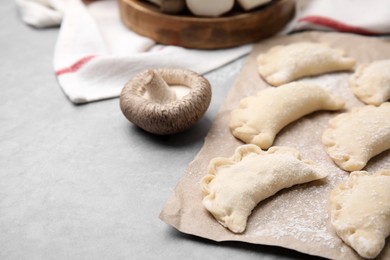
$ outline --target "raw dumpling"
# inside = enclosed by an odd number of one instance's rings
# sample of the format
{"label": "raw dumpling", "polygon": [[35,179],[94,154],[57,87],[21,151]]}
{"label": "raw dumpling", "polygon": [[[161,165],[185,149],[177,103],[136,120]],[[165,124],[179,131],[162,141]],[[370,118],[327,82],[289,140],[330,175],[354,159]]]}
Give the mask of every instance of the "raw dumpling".
{"label": "raw dumpling", "polygon": [[390,99],[390,60],[380,60],[366,65],[360,66],[354,74],[350,79],[350,85],[352,90],[357,97],[362,101],[368,104],[375,105],[379,105],[386,101]]}
{"label": "raw dumpling", "polygon": [[390,235],[390,170],[386,170],[370,175],[366,172],[352,172],[347,183],[337,186],[331,193],[330,199],[331,213],[331,222],[337,233],[345,243],[352,247],[359,255],[365,258],[375,258],[384,247],[386,237]]}
{"label": "raw dumpling", "polygon": [[269,148],[272,144],[277,133],[288,124],[308,114],[318,110],[337,110],[344,107],[344,102],[342,98],[330,94],[319,86],[307,83],[294,82],[275,88],[268,88],[258,93],[258,95],[247,97],[241,100],[239,109],[233,110],[231,114],[230,129],[233,135],[246,143],[252,143],[257,145],[263,149]]}
{"label": "raw dumpling", "polygon": [[369,160],[376,155],[386,150],[390,149],[390,103],[387,102],[378,107],[372,106],[366,106],[357,108],[351,112],[341,114],[337,116],[329,122],[330,127],[325,131],[322,137],[322,141],[326,148],[327,153],[340,168],[347,171],[355,171],[363,169]]}
{"label": "raw dumpling", "polygon": [[230,158],[216,158],[211,161],[208,168],[208,173],[201,181],[202,189],[204,197],[203,202],[204,207],[224,226],[236,233],[240,233],[244,231],[246,227],[248,217],[259,202],[273,195],[280,190],[294,185],[308,182],[326,177],[327,174],[317,169],[311,162],[302,160],[298,151],[292,148],[286,147],[272,147],[266,152],[254,145],[242,145],[236,149],[235,154]]}
{"label": "raw dumpling", "polygon": [[355,64],[355,60],[348,57],[344,57],[344,51],[340,49],[333,49],[322,43],[303,42],[299,42],[284,46],[276,46],[270,49],[267,53],[259,55],[257,59],[258,69],[261,76],[271,85],[278,86],[306,76],[312,76],[336,71],[351,70]]}

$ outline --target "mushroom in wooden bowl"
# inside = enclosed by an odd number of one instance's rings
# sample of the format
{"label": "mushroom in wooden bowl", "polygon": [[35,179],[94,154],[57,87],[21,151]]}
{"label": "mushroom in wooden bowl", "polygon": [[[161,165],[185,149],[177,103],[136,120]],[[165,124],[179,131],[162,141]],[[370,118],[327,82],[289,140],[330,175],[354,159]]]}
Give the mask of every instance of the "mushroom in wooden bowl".
{"label": "mushroom in wooden bowl", "polygon": [[[186,6],[177,13],[164,13],[158,4],[155,4],[148,1],[138,0],[118,0],[121,18],[123,22],[128,28],[141,35],[148,37],[161,44],[183,46],[181,47],[200,49],[219,49],[232,47],[255,42],[272,36],[281,31],[294,15],[295,11],[295,0],[238,0],[235,2],[231,0],[186,0]],[[149,0],[153,2],[164,2],[164,0]],[[214,3],[223,3],[223,5],[217,5]]]}

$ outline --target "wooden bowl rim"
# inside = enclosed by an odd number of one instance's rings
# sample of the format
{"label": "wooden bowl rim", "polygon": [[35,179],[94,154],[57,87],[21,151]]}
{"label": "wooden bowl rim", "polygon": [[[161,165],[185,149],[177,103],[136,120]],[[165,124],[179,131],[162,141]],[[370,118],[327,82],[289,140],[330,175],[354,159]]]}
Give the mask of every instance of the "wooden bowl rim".
{"label": "wooden bowl rim", "polygon": [[136,0],[118,0],[121,18],[126,27],[141,35],[148,37],[160,44],[175,45],[187,48],[200,49],[216,49],[229,48],[258,41],[270,37],[283,29],[296,13],[295,0],[275,0],[263,6],[258,7],[252,11],[246,11],[234,10],[220,17],[206,17],[194,16],[186,12],[181,15],[164,14],[159,10],[157,6],[146,1]]}

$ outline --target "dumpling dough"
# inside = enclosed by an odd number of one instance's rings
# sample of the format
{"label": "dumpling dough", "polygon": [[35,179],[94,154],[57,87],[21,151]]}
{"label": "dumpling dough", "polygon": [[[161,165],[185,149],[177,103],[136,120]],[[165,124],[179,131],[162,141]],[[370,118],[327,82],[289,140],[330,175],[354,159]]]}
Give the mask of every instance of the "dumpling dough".
{"label": "dumpling dough", "polygon": [[390,60],[380,60],[366,65],[360,66],[355,73],[351,77],[349,82],[352,90],[357,97],[362,101],[368,104],[375,105],[379,105],[386,101],[390,99]]}
{"label": "dumpling dough", "polygon": [[208,173],[201,181],[202,189],[204,197],[203,202],[204,207],[224,226],[236,233],[240,233],[244,231],[246,227],[248,217],[259,202],[273,195],[281,189],[290,187],[294,185],[308,182],[326,177],[327,174],[317,169],[311,162],[302,160],[298,151],[292,148],[286,147],[272,147],[266,152],[254,145],[242,145],[236,149],[235,154],[230,158],[214,158],[210,163],[208,169]]}
{"label": "dumpling dough", "polygon": [[322,137],[322,141],[326,148],[327,153],[340,168],[347,171],[355,171],[363,169],[369,160],[373,157],[390,148],[390,103],[387,102],[378,107],[372,106],[366,106],[354,109],[352,112],[340,114],[329,122],[330,127],[325,131]]}
{"label": "dumpling dough", "polygon": [[275,88],[268,88],[258,93],[258,95],[247,97],[241,100],[239,109],[233,110],[231,114],[230,129],[233,135],[246,143],[252,143],[257,145],[263,149],[269,148],[272,144],[277,133],[288,124],[308,114],[318,110],[337,110],[344,107],[344,102],[342,98],[330,94],[319,86],[311,84],[298,82],[294,82]]}
{"label": "dumpling dough", "polygon": [[359,255],[365,258],[375,258],[384,247],[386,237],[390,235],[390,170],[386,170],[370,175],[366,172],[352,172],[347,183],[337,186],[331,193],[330,199],[331,213],[331,222],[337,233],[345,243],[352,247]]}
{"label": "dumpling dough", "polygon": [[352,69],[355,64],[355,60],[348,57],[344,57],[344,51],[340,49],[333,49],[322,43],[304,42],[300,42],[282,46],[276,46],[270,49],[267,53],[259,55],[257,59],[258,69],[261,76],[271,85],[278,86],[306,76],[312,76],[332,72]]}

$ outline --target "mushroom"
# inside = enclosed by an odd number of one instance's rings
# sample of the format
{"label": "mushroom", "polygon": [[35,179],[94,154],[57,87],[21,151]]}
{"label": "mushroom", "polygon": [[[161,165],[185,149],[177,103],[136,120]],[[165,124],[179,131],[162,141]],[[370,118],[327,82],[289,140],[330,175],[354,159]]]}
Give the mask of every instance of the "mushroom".
{"label": "mushroom", "polygon": [[185,4],[185,0],[146,0],[150,2],[151,2],[159,7],[162,12],[165,13],[175,14],[180,12],[184,10],[186,5]]}
{"label": "mushroom", "polygon": [[[120,95],[120,106],[123,113],[128,120],[148,132],[161,135],[173,134],[181,132],[189,128],[203,116],[209,106],[211,99],[211,88],[207,79],[200,75],[190,70],[178,68],[166,68],[160,69],[146,70],[134,76],[130,81],[126,83]],[[189,88],[189,92],[181,98],[178,98],[172,87],[177,85]]]}
{"label": "mushroom", "polygon": [[241,7],[247,11],[255,8],[265,4],[271,1],[272,0],[238,0],[238,2],[241,6]]}
{"label": "mushroom", "polygon": [[186,3],[188,8],[194,15],[216,17],[221,15],[229,11],[233,8],[234,4],[234,0],[186,0]]}

